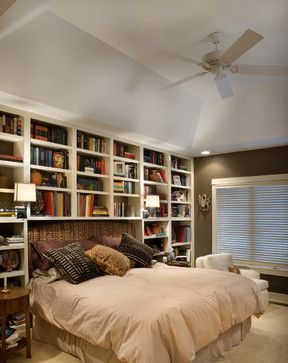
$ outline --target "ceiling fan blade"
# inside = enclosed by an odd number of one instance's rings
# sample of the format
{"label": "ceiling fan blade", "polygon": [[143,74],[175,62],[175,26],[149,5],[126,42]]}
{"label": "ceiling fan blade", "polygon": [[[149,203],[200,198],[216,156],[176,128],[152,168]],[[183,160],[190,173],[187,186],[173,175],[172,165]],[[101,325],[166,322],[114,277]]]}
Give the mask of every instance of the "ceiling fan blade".
{"label": "ceiling fan blade", "polygon": [[232,89],[229,81],[226,75],[220,78],[216,78],[215,81],[220,94],[223,99],[230,97],[234,95],[234,93]]}
{"label": "ceiling fan blade", "polygon": [[195,74],[184,78],[175,82],[169,84],[161,88],[162,90],[166,90],[176,86],[180,85],[193,79],[197,78],[206,74],[210,72],[201,72],[196,74]]}
{"label": "ceiling fan blade", "polygon": [[234,65],[230,68],[232,73],[245,74],[256,74],[262,75],[283,76],[288,76],[288,65]]}
{"label": "ceiling fan blade", "polygon": [[262,35],[249,29],[237,40],[237,41],[233,43],[231,47],[226,50],[222,56],[224,63],[232,63],[251,48],[264,38]]}
{"label": "ceiling fan blade", "polygon": [[201,61],[195,60],[192,59],[181,55],[175,54],[171,52],[163,51],[159,52],[163,55],[168,57],[174,59],[190,63],[198,65],[204,68],[205,69],[210,69],[210,66],[206,63]]}

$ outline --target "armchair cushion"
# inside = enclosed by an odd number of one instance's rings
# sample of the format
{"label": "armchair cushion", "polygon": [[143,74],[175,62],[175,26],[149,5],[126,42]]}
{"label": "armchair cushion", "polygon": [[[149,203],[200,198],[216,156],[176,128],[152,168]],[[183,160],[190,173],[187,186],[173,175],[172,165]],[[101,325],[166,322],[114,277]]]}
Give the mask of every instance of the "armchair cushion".
{"label": "armchair cushion", "polygon": [[196,267],[214,269],[226,271],[228,271],[229,266],[233,266],[233,262],[231,254],[227,253],[221,253],[217,254],[212,254],[196,258]]}

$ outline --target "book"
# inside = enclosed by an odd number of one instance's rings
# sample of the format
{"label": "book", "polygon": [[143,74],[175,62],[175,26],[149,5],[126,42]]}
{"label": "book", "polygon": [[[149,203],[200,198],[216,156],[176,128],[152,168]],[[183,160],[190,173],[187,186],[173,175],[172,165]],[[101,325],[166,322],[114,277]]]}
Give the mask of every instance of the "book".
{"label": "book", "polygon": [[67,129],[63,127],[58,126],[49,124],[38,120],[32,119],[31,122],[31,138],[37,139],[38,140],[47,141],[59,144],[66,145],[67,145],[68,137]]}

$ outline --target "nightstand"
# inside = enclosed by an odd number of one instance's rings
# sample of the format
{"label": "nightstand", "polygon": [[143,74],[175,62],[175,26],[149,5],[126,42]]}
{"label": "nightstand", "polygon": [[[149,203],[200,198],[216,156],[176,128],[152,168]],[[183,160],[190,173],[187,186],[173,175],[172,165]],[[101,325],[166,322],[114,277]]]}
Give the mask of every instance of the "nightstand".
{"label": "nightstand", "polygon": [[[31,345],[30,322],[30,307],[29,296],[30,292],[28,289],[19,287],[11,287],[9,293],[0,293],[0,306],[1,326],[1,330],[2,334],[0,352],[1,362],[6,363],[6,356],[7,352],[22,349],[26,346],[26,357],[31,359]],[[6,321],[7,317],[11,314],[17,313],[20,312],[24,312],[26,320],[26,337],[21,339],[16,346],[10,349],[6,349],[6,338],[4,333],[6,329]]]}

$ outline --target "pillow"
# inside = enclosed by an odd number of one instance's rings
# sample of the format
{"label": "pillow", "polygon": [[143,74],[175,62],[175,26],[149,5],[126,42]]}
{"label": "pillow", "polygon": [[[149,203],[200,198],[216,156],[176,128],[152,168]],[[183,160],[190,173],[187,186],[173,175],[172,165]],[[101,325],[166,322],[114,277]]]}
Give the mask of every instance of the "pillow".
{"label": "pillow", "polygon": [[100,267],[101,270],[106,273],[112,275],[124,276],[130,268],[130,262],[129,258],[112,248],[105,246],[99,244],[94,246],[93,248],[85,252],[85,256],[87,256]]}
{"label": "pillow", "polygon": [[236,274],[240,274],[240,268],[237,266],[233,265],[228,267],[229,272],[236,273]]}
{"label": "pillow", "polygon": [[118,251],[122,253],[128,257],[128,258],[133,260],[136,262],[135,267],[151,267],[152,259],[154,252],[152,248],[140,242],[137,239],[125,233],[122,236],[121,242],[119,246]]}
{"label": "pillow", "polygon": [[60,273],[67,282],[74,284],[78,284],[82,282],[93,278],[98,277],[103,275],[102,271],[99,268],[93,261],[84,255],[84,250],[80,243],[74,243],[51,251],[47,251],[43,253]]}
{"label": "pillow", "polygon": [[106,246],[111,248],[118,249],[121,239],[120,237],[106,236],[91,236],[89,239],[89,240],[94,242],[94,244],[97,244]]}
{"label": "pillow", "polygon": [[90,249],[94,246],[95,242],[88,240],[75,241],[67,240],[47,240],[45,241],[41,240],[39,241],[31,242],[31,256],[34,269],[39,268],[43,272],[49,270],[53,266],[51,262],[42,254],[47,251],[51,251],[55,249],[63,247],[75,242],[79,242],[82,247],[86,250]]}

